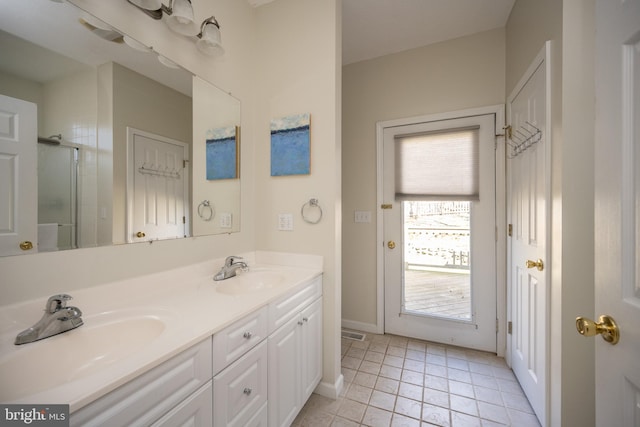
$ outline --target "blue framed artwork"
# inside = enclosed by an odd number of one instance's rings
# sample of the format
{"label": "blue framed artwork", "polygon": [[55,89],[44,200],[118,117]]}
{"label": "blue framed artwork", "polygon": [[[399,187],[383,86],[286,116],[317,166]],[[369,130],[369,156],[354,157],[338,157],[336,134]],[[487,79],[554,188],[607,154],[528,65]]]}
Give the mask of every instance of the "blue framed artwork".
{"label": "blue framed artwork", "polygon": [[214,129],[207,132],[206,147],[206,179],[211,180],[234,179],[238,178],[238,164],[239,158],[238,154],[239,138],[239,129],[236,125],[235,127],[230,127]]}
{"label": "blue framed artwork", "polygon": [[271,176],[302,175],[306,175],[310,174],[310,114],[306,113],[304,114],[294,115],[271,120]]}

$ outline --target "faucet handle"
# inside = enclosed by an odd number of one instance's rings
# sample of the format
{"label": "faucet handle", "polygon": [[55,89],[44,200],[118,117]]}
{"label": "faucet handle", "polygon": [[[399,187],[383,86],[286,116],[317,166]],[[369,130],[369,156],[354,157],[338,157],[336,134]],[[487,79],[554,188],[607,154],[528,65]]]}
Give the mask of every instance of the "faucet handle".
{"label": "faucet handle", "polygon": [[232,255],[233,256],[228,256],[225,261],[225,266],[229,267],[230,266],[235,263],[235,261],[239,260],[243,260],[243,258],[238,256]]}
{"label": "faucet handle", "polygon": [[66,307],[66,302],[72,299],[71,295],[65,294],[60,294],[49,297],[45,310],[49,313],[54,313],[62,308]]}

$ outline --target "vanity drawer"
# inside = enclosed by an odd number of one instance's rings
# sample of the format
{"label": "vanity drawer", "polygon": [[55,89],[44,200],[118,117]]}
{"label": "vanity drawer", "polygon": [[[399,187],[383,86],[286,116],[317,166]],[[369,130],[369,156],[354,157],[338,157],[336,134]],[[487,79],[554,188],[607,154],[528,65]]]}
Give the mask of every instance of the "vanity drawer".
{"label": "vanity drawer", "polygon": [[161,417],[206,383],[212,379],[211,360],[211,339],[208,338],[157,367],[120,387],[85,407],[71,414],[70,426],[148,426]]}
{"label": "vanity drawer", "polygon": [[267,341],[265,340],[220,373],[213,378],[214,393],[213,412],[215,426],[232,426],[260,425],[267,397],[268,366],[267,362],[268,352]]}
{"label": "vanity drawer", "polygon": [[198,426],[207,427],[212,426],[213,420],[212,402],[213,398],[212,381],[209,381],[207,384],[186,399],[175,408],[165,415],[159,420],[152,425],[152,427],[187,426]]}
{"label": "vanity drawer", "polygon": [[293,294],[289,294],[282,297],[269,305],[269,328],[268,333],[270,334],[286,323],[292,318],[297,315],[298,311],[306,306],[322,295],[322,275],[313,280]]}
{"label": "vanity drawer", "polygon": [[267,328],[268,310],[265,306],[227,327],[213,336],[213,374],[216,374],[236,360],[245,353],[267,337]]}

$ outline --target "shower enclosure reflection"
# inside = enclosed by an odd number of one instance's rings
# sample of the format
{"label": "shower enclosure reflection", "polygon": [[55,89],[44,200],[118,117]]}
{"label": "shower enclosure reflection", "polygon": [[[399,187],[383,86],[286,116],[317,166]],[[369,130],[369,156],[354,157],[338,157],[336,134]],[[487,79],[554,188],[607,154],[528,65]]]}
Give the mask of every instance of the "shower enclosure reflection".
{"label": "shower enclosure reflection", "polygon": [[63,144],[62,140],[57,143],[43,142],[38,142],[38,155],[38,250],[42,252],[78,248],[77,213],[78,205],[77,192],[78,156],[79,148]]}

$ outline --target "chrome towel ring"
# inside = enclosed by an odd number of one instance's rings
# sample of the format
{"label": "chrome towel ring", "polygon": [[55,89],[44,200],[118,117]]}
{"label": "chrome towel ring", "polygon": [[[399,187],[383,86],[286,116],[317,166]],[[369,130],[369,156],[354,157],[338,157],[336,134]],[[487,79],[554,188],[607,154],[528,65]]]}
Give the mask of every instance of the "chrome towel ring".
{"label": "chrome towel ring", "polygon": [[198,206],[198,207],[197,211],[200,218],[205,221],[209,221],[215,216],[215,212],[213,208],[208,200],[203,200]]}
{"label": "chrome towel ring", "polygon": [[[319,204],[318,203],[318,199],[312,198],[306,203],[302,205],[301,210],[301,215],[304,221],[310,224],[315,224],[319,223],[322,218],[323,212]],[[318,210],[315,215],[311,215],[310,212]]]}

